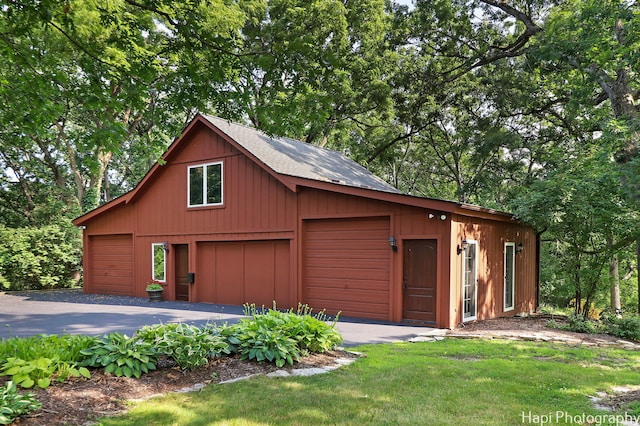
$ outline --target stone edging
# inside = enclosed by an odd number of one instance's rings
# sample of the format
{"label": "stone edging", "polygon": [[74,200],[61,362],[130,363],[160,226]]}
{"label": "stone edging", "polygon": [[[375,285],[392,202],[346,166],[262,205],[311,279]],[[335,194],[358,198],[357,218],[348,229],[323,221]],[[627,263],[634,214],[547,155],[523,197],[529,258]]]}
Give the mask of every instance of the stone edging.
{"label": "stone edging", "polygon": [[[293,368],[289,370],[283,369],[279,369],[273,372],[266,374],[266,377],[272,378],[279,377],[310,376],[327,373],[335,370],[343,366],[349,365],[357,360],[358,358],[363,356],[362,353],[351,351],[344,351],[358,356],[354,358],[336,358],[333,364],[321,367],[297,368]],[[249,379],[255,377],[263,375],[259,373],[219,382],[217,384],[227,384]],[[185,390],[186,393],[189,390]]]}
{"label": "stone edging", "polygon": [[549,335],[544,333],[532,332],[497,331],[481,333],[461,333],[454,330],[438,329],[432,329],[427,331],[423,332],[408,340],[410,342],[429,342],[442,340],[446,338],[455,339],[477,339],[488,340],[497,339],[523,341],[531,341],[580,345],[591,347],[616,347],[631,350],[640,350],[640,344],[625,340],[619,339],[614,341],[590,337],[580,338],[571,336]]}

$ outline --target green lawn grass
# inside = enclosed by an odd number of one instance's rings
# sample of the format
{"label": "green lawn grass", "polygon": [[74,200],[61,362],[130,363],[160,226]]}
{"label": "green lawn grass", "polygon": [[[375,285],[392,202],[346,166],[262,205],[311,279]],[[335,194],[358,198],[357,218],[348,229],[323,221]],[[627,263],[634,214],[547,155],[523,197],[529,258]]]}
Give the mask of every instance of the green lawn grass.
{"label": "green lawn grass", "polygon": [[456,340],[447,340],[438,342],[370,345],[355,349],[368,355],[353,364],[328,374],[302,378],[258,378],[231,384],[207,386],[204,391],[185,394],[172,394],[136,404],[126,416],[101,420],[104,425],[414,425],[510,425],[533,424],[549,415],[554,424],[568,424],[565,418],[556,423],[556,415],[584,416],[610,414],[593,408],[588,396],[600,391],[609,391],[613,386],[640,384],[640,352],[603,348],[589,348],[532,342]]}

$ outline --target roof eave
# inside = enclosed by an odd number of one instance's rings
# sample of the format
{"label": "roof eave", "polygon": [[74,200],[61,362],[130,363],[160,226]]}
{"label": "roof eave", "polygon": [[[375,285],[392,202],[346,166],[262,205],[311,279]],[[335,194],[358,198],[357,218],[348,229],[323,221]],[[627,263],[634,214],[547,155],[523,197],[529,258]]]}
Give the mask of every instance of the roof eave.
{"label": "roof eave", "polygon": [[472,217],[516,223],[522,222],[514,218],[512,214],[469,204],[431,198],[424,198],[401,193],[388,192],[370,188],[365,188],[330,182],[301,178],[291,177],[293,183],[299,186],[358,196],[415,207],[446,213]]}
{"label": "roof eave", "polygon": [[92,219],[97,216],[119,205],[128,203],[130,198],[131,192],[129,192],[104,204],[76,218],[72,220],[73,226],[83,226]]}

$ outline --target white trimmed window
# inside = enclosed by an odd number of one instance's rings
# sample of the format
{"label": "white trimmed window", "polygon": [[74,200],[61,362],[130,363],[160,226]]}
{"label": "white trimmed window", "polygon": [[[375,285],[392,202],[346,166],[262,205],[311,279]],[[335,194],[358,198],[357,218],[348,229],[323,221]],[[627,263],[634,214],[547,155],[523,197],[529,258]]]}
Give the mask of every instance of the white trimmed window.
{"label": "white trimmed window", "polygon": [[166,282],[166,252],[164,243],[152,243],[152,277],[153,281],[162,282]]}
{"label": "white trimmed window", "polygon": [[223,204],[223,167],[222,162],[217,162],[188,167],[188,207],[213,206],[218,206]]}

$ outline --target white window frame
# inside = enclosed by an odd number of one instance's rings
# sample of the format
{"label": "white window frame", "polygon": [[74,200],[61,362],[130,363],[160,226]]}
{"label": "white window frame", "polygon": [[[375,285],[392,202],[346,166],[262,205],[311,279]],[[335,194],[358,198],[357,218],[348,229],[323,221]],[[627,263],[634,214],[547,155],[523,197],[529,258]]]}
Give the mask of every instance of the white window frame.
{"label": "white window frame", "polygon": [[[479,245],[477,240],[472,240],[466,239],[467,246],[462,253],[462,262],[461,269],[462,273],[461,286],[461,307],[462,321],[465,322],[471,321],[477,319],[478,309],[478,267]],[[474,311],[475,315],[467,317],[465,317],[465,305],[464,307],[465,299],[465,283],[467,269],[466,262],[466,252],[472,244],[475,248],[475,258],[473,282],[474,282],[474,297],[473,299],[475,307]]]}
{"label": "white window frame", "polygon": [[[515,242],[505,242],[504,247],[504,268],[503,307],[503,311],[506,312],[514,310],[515,304],[515,277],[516,255],[516,246]],[[507,287],[508,279],[507,275],[508,247],[511,247],[511,259],[512,263],[511,278],[511,299],[509,302],[507,299]]]}
{"label": "white window frame", "polygon": [[[217,162],[212,162],[193,165],[187,167],[187,206],[190,208],[196,207],[217,206],[223,205],[224,201],[224,166],[222,161]],[[213,166],[218,164],[220,167],[220,183],[221,187],[220,191],[221,199],[220,203],[207,203],[207,176],[206,172],[208,166]],[[203,167],[203,177],[202,175],[203,182],[202,186],[203,188],[203,204],[191,204],[191,170],[195,168],[199,168]]]}
{"label": "white window frame", "polygon": [[[158,282],[165,283],[167,275],[167,259],[165,247],[165,243],[152,243],[151,248],[152,246],[151,255],[151,275],[153,281]],[[163,278],[161,279],[156,277],[155,273],[156,269],[155,258],[156,247],[158,247],[162,250],[163,254]]]}

